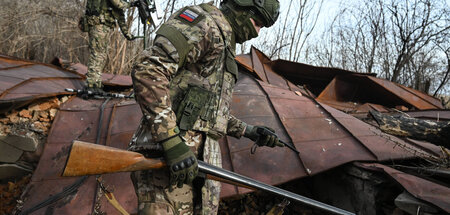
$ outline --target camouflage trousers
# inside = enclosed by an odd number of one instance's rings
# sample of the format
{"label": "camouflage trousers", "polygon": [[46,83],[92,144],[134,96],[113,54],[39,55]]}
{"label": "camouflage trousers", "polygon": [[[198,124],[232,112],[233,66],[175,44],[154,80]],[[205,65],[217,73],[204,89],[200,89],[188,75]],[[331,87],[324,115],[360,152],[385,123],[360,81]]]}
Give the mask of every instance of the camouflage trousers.
{"label": "camouflage trousers", "polygon": [[[139,171],[131,173],[131,178],[133,182],[138,199],[138,215],[157,214],[184,215],[195,214],[212,215],[217,214],[219,205],[221,185],[220,182],[206,179],[201,190],[195,190],[192,184],[186,185],[185,183],[182,188],[178,188],[169,184],[169,171],[165,168],[158,170]],[[187,145],[197,153],[203,151],[203,161],[216,166],[222,167],[221,153],[218,141],[207,136],[204,142],[202,140],[202,134],[193,132],[189,132],[182,136]],[[194,203],[194,198],[197,199],[202,198]],[[202,148],[203,150],[197,150]]]}
{"label": "camouflage trousers", "polygon": [[96,24],[94,25],[89,25],[89,32],[88,30],[89,38],[89,53],[88,68],[86,83],[88,87],[102,88],[101,75],[106,63],[107,57],[108,41],[108,37],[110,33],[111,29],[109,26],[102,24]]}

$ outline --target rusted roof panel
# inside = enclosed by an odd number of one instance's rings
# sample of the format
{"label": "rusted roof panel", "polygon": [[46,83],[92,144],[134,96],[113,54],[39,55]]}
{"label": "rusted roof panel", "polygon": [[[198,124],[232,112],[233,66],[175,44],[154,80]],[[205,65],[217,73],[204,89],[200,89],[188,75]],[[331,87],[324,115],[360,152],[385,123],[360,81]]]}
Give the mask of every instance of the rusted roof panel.
{"label": "rusted roof panel", "polygon": [[[222,146],[224,162],[224,166],[238,173],[255,178],[269,184],[279,184],[302,177],[316,174],[345,163],[357,160],[376,161],[385,161],[411,158],[416,156],[409,149],[425,154],[430,152],[397,138],[382,133],[378,129],[363,122],[351,116],[334,109],[324,104],[316,103],[313,99],[303,96],[291,91],[258,81],[247,75],[241,73],[239,83],[235,88],[235,92],[233,96],[232,114],[250,124],[259,125],[264,125],[274,128],[281,139],[287,142],[293,142],[295,146],[300,152],[299,157],[287,148],[260,148],[255,155],[248,155],[252,142],[245,139],[237,140],[233,138],[226,138],[227,145]],[[224,193],[228,194],[248,192],[249,190],[228,187],[224,187]],[[399,146],[406,146],[407,150]],[[269,168],[267,162],[271,163]]]}
{"label": "rusted roof panel", "polygon": [[288,89],[299,92],[303,94],[307,93],[291,82],[290,82],[285,78],[278,74],[273,71],[273,64],[271,60],[260,51],[253,47],[252,47],[249,55],[240,55],[235,58],[238,64],[242,66],[244,70],[253,74],[257,78],[261,80],[266,83],[274,85],[284,89]]}
{"label": "rusted roof panel", "polygon": [[393,83],[385,80],[369,76],[352,74],[354,75],[337,75],[324,90],[320,94],[317,99],[322,102],[346,112],[360,112],[366,109],[362,108],[359,108],[361,104],[369,103],[381,105],[377,107],[372,106],[366,110],[374,109],[387,110],[381,106],[392,108],[399,106],[403,106],[410,109],[417,109],[421,110],[428,109],[441,109],[442,107],[439,102],[436,104],[436,99],[413,90]]}
{"label": "rusted roof panel", "polygon": [[[47,207],[43,207],[29,214],[37,215],[38,214],[74,214],[74,210],[78,214],[92,214],[92,210],[94,201],[93,201],[95,194],[95,186],[96,184],[95,177],[90,177],[79,187],[77,192],[67,196],[64,198]],[[74,184],[80,178],[60,178],[57,180],[31,181],[27,187],[24,204],[23,211],[30,209],[31,207],[40,203],[48,198],[61,192],[66,188]]]}
{"label": "rusted roof panel", "polygon": [[0,55],[0,113],[4,113],[11,110],[18,108],[30,103],[36,99],[49,97],[64,94],[70,94],[63,89],[67,88],[82,88],[82,77],[76,73],[48,64],[44,64],[21,60],[10,57]]}
{"label": "rusted roof panel", "polygon": [[[300,63],[283,60],[274,60],[276,61],[271,62],[273,71],[285,78],[296,85],[305,86],[315,95],[319,95],[327,86],[337,75],[356,74],[363,74],[335,68],[318,67]],[[368,75],[377,75],[375,74],[365,74]]]}
{"label": "rusted roof panel", "polygon": [[450,110],[427,110],[423,111],[411,111],[406,113],[412,117],[424,119],[440,121],[450,121]]}
{"label": "rusted roof panel", "polygon": [[[287,148],[258,148],[255,154],[251,155],[250,152],[253,142],[245,138],[239,139],[228,137],[220,140],[224,167],[237,173],[274,185],[283,183],[310,175],[314,175],[343,164],[354,161],[387,161],[425,156],[439,156],[439,151],[427,144],[406,141],[383,133],[376,128],[299,92],[294,89],[295,84],[274,81],[272,84],[257,80],[247,73],[240,73],[233,97],[231,113],[249,124],[264,125],[274,128],[281,139],[294,144],[301,154],[297,154]],[[68,179],[60,177],[70,143],[74,140],[95,142],[102,100],[83,100],[75,97],[62,106],[54,121],[44,152],[32,180],[32,187],[28,194],[34,200],[24,204],[25,209],[29,208],[35,203],[44,200],[46,196],[54,195],[70,183]],[[132,100],[115,100],[110,101],[106,107],[103,118],[100,144],[121,148],[125,148],[136,128],[142,115],[138,105]],[[61,200],[56,203],[58,211],[76,210],[80,214],[91,213],[96,186],[91,177],[79,190],[79,194],[66,200]],[[136,197],[127,173],[121,173],[104,176],[106,185],[117,187],[116,197],[121,196],[119,201],[129,213],[136,212]],[[225,184],[222,188],[222,197],[249,192],[248,190]],[[261,63],[261,69],[267,77],[276,77],[269,65]],[[54,189],[47,189],[50,183],[54,184]],[[262,57],[255,55],[254,62]],[[43,214],[48,208],[35,214]],[[90,202],[83,201],[90,198]]]}
{"label": "rusted roof panel", "polygon": [[253,72],[253,66],[251,56],[246,54],[241,54],[243,55],[237,55],[235,59],[238,64],[239,65],[243,66],[247,71]]}
{"label": "rusted roof panel", "polygon": [[415,176],[408,174],[381,164],[359,164],[365,167],[371,168],[375,168],[380,169],[389,175],[398,182],[411,194],[417,198],[424,200],[439,207],[448,213],[450,213],[450,200],[449,202],[450,194],[450,188],[438,184]]}
{"label": "rusted roof panel", "polygon": [[1,55],[0,53],[0,69],[9,68],[14,67],[21,66],[29,64],[33,64],[33,63],[29,61],[21,60],[4,55]]}
{"label": "rusted roof panel", "polygon": [[[52,126],[44,151],[30,184],[31,189],[28,191],[27,195],[32,197],[29,201],[25,201],[24,210],[28,209],[51,196],[61,192],[63,188],[71,185],[79,178],[69,178],[60,176],[62,172],[70,145],[73,140],[79,140],[91,142],[95,142],[97,133],[100,110],[103,100],[84,100],[75,97],[63,105],[57,115]],[[103,118],[100,144],[105,144],[114,147],[125,149],[129,141],[137,126],[142,115],[138,105],[133,101],[122,101],[117,99],[109,101],[103,113]],[[39,210],[32,214],[43,214],[51,208],[55,209],[54,214],[66,214],[75,211],[79,214],[90,214],[92,212],[97,184],[95,180],[95,176],[91,176],[87,180],[78,190],[77,194],[63,199],[48,207]],[[122,206],[130,213],[136,212],[136,208],[137,202],[133,187],[128,173],[118,173],[116,174],[107,174],[102,177],[106,186],[114,191],[115,196]],[[116,211],[109,203],[105,202],[103,197],[102,204],[102,210],[114,214]]]}
{"label": "rusted roof panel", "polygon": [[[102,79],[102,83],[106,86],[132,87],[132,81],[130,76],[128,75],[118,75],[107,73],[102,73],[101,77]],[[74,71],[81,75],[85,76],[87,72],[87,66],[80,63],[66,63],[61,59],[58,59],[54,60],[54,63],[58,65],[65,66],[69,69]]]}
{"label": "rusted roof panel", "polygon": [[422,92],[405,86],[398,84],[396,84],[400,87],[414,95],[420,98],[424,101],[435,107],[433,108],[428,108],[431,109],[443,109],[442,103],[441,103],[440,99],[434,97]]}
{"label": "rusted roof panel", "polygon": [[[295,85],[306,86],[314,95],[318,95],[319,100],[347,112],[354,111],[362,112],[368,108],[385,109],[381,107],[368,106],[361,108],[357,108],[360,104],[369,103],[383,105],[394,108],[396,106],[404,106],[421,110],[432,109],[443,109],[442,105],[438,99],[416,90],[381,79],[374,77],[377,74],[358,73],[340,69],[319,67],[283,60],[272,61],[260,51],[252,47],[250,54],[238,56],[236,60],[247,70],[254,73],[258,78],[264,82],[285,88],[286,84],[285,81],[289,80],[288,86]],[[352,108],[351,103],[355,104]]]}
{"label": "rusted roof panel", "polygon": [[381,105],[377,104],[370,103],[366,103],[361,105],[356,108],[356,113],[367,113],[371,110],[374,110],[380,112],[389,112],[389,110],[385,107]]}
{"label": "rusted roof panel", "polygon": [[439,100],[430,96],[424,94],[412,89],[394,83],[383,79],[379,79],[374,77],[368,77],[373,81],[379,85],[384,87],[386,89],[410,104],[416,108],[420,110],[433,109],[443,109],[443,107]]}

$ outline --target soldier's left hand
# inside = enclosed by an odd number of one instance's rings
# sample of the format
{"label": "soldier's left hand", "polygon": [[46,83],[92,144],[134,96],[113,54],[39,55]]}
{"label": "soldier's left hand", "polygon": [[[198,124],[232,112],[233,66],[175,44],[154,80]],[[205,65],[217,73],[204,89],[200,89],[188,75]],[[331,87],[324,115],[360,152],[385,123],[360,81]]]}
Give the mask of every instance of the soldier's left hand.
{"label": "soldier's left hand", "polygon": [[244,132],[244,137],[246,137],[254,141],[258,146],[262,146],[275,147],[275,146],[284,147],[284,144],[281,143],[278,137],[275,133],[275,132],[272,128],[264,126],[257,126],[247,125],[245,133]]}
{"label": "soldier's left hand", "polygon": [[124,37],[128,40],[135,40],[136,38],[136,37],[128,33],[123,35],[125,36]]}
{"label": "soldier's left hand", "polygon": [[133,1],[130,2],[130,7],[139,7],[140,6],[140,2],[137,0]]}

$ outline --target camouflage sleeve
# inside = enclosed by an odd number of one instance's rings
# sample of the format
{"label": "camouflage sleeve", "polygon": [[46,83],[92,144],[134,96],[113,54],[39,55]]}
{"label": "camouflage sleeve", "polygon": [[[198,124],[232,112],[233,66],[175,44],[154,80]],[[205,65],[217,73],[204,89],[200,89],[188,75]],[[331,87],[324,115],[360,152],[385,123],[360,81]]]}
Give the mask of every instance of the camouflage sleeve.
{"label": "camouflage sleeve", "polygon": [[110,0],[110,1],[115,8],[116,6],[116,8],[124,10],[130,7],[130,4],[128,2],[121,0]]}
{"label": "camouflage sleeve", "polygon": [[171,103],[168,86],[171,79],[176,73],[178,69],[178,63],[179,57],[176,50],[166,38],[162,37],[157,37],[154,42],[154,44],[149,50],[145,50],[138,58],[132,72],[132,78],[136,99],[140,106],[146,119],[149,120],[149,124],[153,139],[157,142],[168,138],[174,134],[169,134],[170,130],[176,127],[176,117],[171,108]]}
{"label": "camouflage sleeve", "polygon": [[238,139],[242,137],[245,131],[245,129],[247,125],[246,123],[238,119],[234,116],[230,114],[229,116],[227,128],[227,135],[232,136],[238,138]]}
{"label": "camouflage sleeve", "polygon": [[[149,120],[150,129],[153,140],[158,142],[174,135],[174,129],[176,126],[176,115],[172,110],[172,106],[169,91],[169,83],[176,74],[178,70],[179,66],[180,57],[174,45],[166,38],[162,36],[157,36],[152,47],[142,53],[137,59],[136,63],[133,68],[132,75],[133,82],[136,99],[140,106],[146,119]],[[187,54],[186,62],[191,64],[197,62],[204,52],[209,49],[201,44],[205,44],[204,40],[205,34],[200,32],[194,36],[189,38],[189,44],[194,45]],[[190,38],[201,38],[195,41]]]}
{"label": "camouflage sleeve", "polygon": [[129,32],[128,25],[127,27],[125,16],[123,11],[119,11],[121,12],[119,13],[117,19],[116,17],[117,21],[117,22],[123,35],[128,39],[128,37],[132,37],[131,36]]}

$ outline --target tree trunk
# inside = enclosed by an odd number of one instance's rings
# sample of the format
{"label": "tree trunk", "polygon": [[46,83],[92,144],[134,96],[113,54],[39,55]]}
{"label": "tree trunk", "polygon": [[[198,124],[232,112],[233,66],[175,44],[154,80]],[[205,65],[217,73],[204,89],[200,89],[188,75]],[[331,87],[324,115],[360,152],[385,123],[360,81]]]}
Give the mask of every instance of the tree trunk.
{"label": "tree trunk", "polygon": [[450,121],[438,122],[413,118],[402,115],[403,116],[391,116],[380,113],[376,111],[370,111],[371,114],[375,119],[379,125],[379,127],[383,132],[397,136],[406,137],[419,140],[424,140],[434,144],[450,148]]}

